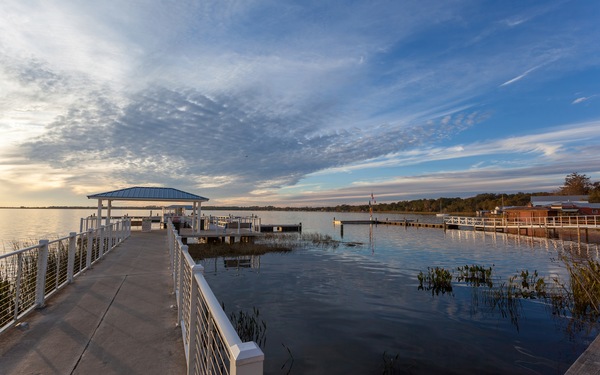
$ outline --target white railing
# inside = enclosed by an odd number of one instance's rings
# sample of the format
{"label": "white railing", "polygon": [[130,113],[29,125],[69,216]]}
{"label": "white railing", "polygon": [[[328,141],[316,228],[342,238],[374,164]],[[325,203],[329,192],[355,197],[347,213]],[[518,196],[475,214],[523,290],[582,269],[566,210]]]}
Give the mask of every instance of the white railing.
{"label": "white railing", "polygon": [[181,328],[185,354],[187,362],[187,374],[219,374],[242,375],[257,375],[263,373],[264,354],[255,342],[242,342],[212,291],[208,285],[203,275],[204,268],[193,260],[189,254],[187,245],[183,244],[171,221],[167,224],[168,232],[168,242],[173,276],[174,286],[178,309],[178,322]]}
{"label": "white railing", "polygon": [[600,229],[600,216],[596,215],[592,216],[569,216],[517,218],[496,218],[474,217],[468,217],[452,216],[444,218],[444,222],[449,225],[485,227],[536,227],[559,228],[596,228]]}
{"label": "white railing", "polygon": [[[124,216],[111,216],[111,220],[120,221],[127,219],[130,220],[131,224],[132,230],[141,229],[143,221],[149,220],[152,224],[160,229],[162,222],[162,217],[157,215],[151,216],[134,216],[126,215]],[[97,216],[88,216],[80,219],[80,232],[86,231],[97,227],[98,220]],[[101,217],[101,222],[105,222],[106,218],[105,216]]]}
{"label": "white railing", "polygon": [[261,219],[256,216],[231,216],[233,215],[225,216],[212,216],[212,215],[204,219],[207,219],[208,227],[207,229],[238,229],[242,228],[250,230],[252,232],[260,232]]}
{"label": "white railing", "polygon": [[73,279],[91,266],[130,235],[130,220],[126,219],[98,229],[90,229],[81,233],[71,232],[69,236],[51,240],[40,240],[38,244],[0,255],[0,335],[22,318],[37,308],[43,307],[47,298],[73,281]]}

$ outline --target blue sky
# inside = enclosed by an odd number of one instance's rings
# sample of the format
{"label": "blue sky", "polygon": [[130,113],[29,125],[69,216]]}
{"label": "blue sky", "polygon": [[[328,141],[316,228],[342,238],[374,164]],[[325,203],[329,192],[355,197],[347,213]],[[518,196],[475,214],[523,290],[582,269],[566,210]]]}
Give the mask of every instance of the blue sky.
{"label": "blue sky", "polygon": [[86,195],[133,186],[173,187],[210,198],[210,205],[312,206],[366,203],[371,193],[381,202],[433,197],[466,197],[485,192],[506,193],[556,190],[572,171],[588,175],[594,182],[600,179],[600,1],[590,1],[265,1],[50,1],[4,0],[0,6],[0,205],[93,205]]}

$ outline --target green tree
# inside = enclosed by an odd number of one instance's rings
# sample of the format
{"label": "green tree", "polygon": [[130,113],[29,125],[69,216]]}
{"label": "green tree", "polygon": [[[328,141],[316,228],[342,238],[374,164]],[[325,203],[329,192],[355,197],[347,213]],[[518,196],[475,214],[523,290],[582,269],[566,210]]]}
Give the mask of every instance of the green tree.
{"label": "green tree", "polygon": [[566,175],[564,186],[560,187],[558,191],[558,195],[586,195],[592,190],[593,186],[591,182],[589,177],[584,174],[580,174],[576,172]]}

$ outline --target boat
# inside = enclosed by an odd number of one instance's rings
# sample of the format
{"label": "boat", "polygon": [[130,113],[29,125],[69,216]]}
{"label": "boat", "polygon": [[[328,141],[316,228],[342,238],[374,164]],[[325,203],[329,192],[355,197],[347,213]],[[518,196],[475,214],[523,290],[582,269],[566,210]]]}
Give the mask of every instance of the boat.
{"label": "boat", "polygon": [[443,213],[442,208],[442,202],[440,198],[440,212],[436,214],[436,217],[443,217],[450,216],[446,213]]}

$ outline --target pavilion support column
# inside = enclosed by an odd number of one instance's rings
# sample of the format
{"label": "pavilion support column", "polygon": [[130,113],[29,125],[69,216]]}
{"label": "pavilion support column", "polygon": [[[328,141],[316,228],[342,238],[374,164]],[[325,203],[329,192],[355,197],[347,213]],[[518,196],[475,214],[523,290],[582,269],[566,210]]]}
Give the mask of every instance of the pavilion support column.
{"label": "pavilion support column", "polygon": [[100,228],[102,224],[101,222],[102,214],[102,199],[98,199],[98,203],[97,218],[97,228]]}
{"label": "pavilion support column", "polygon": [[199,232],[205,228],[203,228],[201,226],[202,215],[201,212],[201,202],[198,202],[198,232]]}
{"label": "pavilion support column", "polygon": [[110,225],[111,219],[111,212],[112,200],[108,200],[107,212],[107,216],[105,221],[105,225],[108,227]]}
{"label": "pavilion support column", "polygon": [[197,207],[197,202],[193,202],[192,209],[192,228],[193,232],[197,233],[198,231],[198,226]]}

